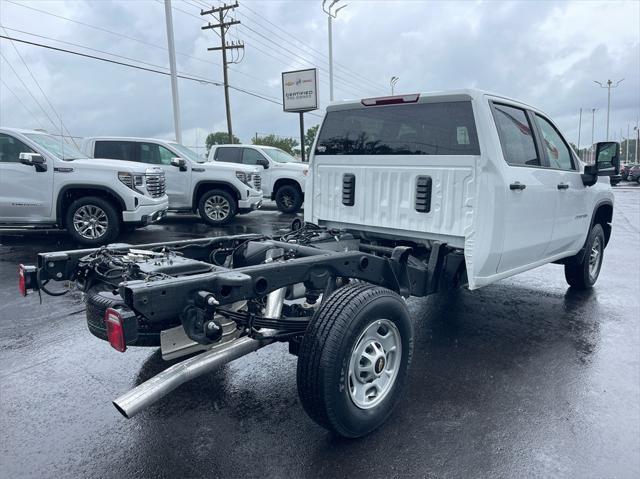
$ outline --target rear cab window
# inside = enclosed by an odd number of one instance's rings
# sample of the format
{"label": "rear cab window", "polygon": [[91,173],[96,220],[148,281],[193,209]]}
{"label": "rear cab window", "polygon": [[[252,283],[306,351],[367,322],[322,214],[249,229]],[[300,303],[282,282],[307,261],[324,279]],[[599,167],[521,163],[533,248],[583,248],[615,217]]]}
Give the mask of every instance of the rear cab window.
{"label": "rear cab window", "polygon": [[218,147],[215,151],[215,161],[237,163],[242,163],[242,147]]}
{"label": "rear cab window", "polygon": [[444,101],[437,102],[358,107],[352,109],[336,110],[327,112],[316,146],[315,155],[480,155],[480,150],[471,101]]}
{"label": "rear cab window", "polygon": [[95,142],[94,153],[94,158],[113,159],[129,161],[138,161],[136,150],[136,142],[128,141],[113,141],[99,140]]}

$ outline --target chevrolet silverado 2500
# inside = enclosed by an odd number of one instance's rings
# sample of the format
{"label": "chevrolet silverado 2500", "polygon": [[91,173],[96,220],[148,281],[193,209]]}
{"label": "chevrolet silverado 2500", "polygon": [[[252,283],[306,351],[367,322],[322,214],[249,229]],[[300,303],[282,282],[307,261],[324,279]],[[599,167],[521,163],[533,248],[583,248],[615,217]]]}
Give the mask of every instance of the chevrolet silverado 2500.
{"label": "chevrolet silverado 2500", "polygon": [[401,397],[413,353],[413,327],[404,299],[432,294],[444,288],[465,287],[475,289],[546,263],[560,263],[571,288],[592,288],[599,275],[606,246],[610,236],[613,201],[608,177],[619,170],[618,143],[598,143],[594,166],[581,163],[555,124],[542,111],[521,102],[473,90],[407,95],[330,104],[312,151],[304,223],[296,219],[290,231],[274,239],[259,234],[195,239],[138,246],[116,245],[104,248],[39,254],[37,266],[20,266],[20,291],[51,290],[50,280],[73,280],[85,294],[89,331],[121,352],[132,346],[160,346],[164,359],[192,355],[116,399],[113,405],[129,418],[189,379],[274,342],[288,342],[290,352],[298,357],[297,380],[300,403],[316,423],[342,436],[363,437],[383,423]]}

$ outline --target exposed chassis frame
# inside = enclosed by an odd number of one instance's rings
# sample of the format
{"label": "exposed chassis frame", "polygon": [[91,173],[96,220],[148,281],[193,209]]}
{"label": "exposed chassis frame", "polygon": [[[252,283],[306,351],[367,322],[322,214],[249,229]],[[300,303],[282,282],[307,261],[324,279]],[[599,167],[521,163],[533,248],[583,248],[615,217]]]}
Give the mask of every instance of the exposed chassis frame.
{"label": "exposed chassis frame", "polygon": [[[453,278],[464,258],[459,254],[449,254],[452,250],[442,243],[434,243],[427,264],[411,256],[412,248],[405,246],[388,247],[358,243],[358,250],[338,252],[322,248],[322,244],[307,246],[272,240],[260,235],[249,234],[136,245],[109,245],[111,251],[126,251],[130,249],[158,250],[164,248],[178,248],[192,259],[208,259],[211,251],[220,248],[236,248],[249,241],[257,241],[281,248],[294,258],[286,260],[232,269],[222,268],[218,271],[146,282],[138,280],[120,283],[119,290],[126,305],[146,318],[177,317],[204,292],[214,296],[220,306],[263,296],[280,288],[303,282],[308,289],[329,293],[335,288],[337,278],[354,278],[389,288],[405,297],[427,295],[436,292],[442,276],[447,273]],[[37,286],[41,280],[74,280],[74,274],[81,258],[100,248],[38,254],[38,281],[28,281]]]}

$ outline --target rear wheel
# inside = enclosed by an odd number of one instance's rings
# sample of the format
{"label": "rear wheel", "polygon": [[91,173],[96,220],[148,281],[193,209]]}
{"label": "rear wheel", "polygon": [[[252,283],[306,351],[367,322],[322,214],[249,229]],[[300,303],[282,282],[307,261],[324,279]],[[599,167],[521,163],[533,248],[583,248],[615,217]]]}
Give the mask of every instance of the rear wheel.
{"label": "rear wheel", "polygon": [[316,423],[341,436],[354,438],[366,435],[381,425],[391,413],[405,386],[413,348],[413,329],[404,300],[394,292],[382,287],[357,283],[348,285],[334,292],[322,305],[310,323],[300,347],[297,371],[297,380],[299,396],[304,409]]}
{"label": "rear wheel", "polygon": [[291,184],[286,184],[278,189],[275,195],[276,204],[279,211],[286,213],[295,213],[299,211],[303,202],[304,197],[301,190],[297,187]]}
{"label": "rear wheel", "polygon": [[237,213],[237,204],[235,199],[231,194],[224,190],[216,189],[212,189],[203,194],[200,200],[198,209],[201,217],[205,222],[213,226],[220,226],[229,223]]}
{"label": "rear wheel", "polygon": [[596,282],[600,273],[605,245],[605,238],[603,229],[600,224],[595,224],[592,228],[587,239],[585,246],[585,253],[579,262],[576,257],[568,259],[564,266],[565,272],[565,277],[568,284],[577,289],[590,289]]}
{"label": "rear wheel", "polygon": [[98,197],[84,197],[73,201],[67,210],[65,221],[66,227],[68,231],[74,239],[80,243],[92,246],[105,244],[115,240],[119,233],[120,223],[117,210],[110,202]]}

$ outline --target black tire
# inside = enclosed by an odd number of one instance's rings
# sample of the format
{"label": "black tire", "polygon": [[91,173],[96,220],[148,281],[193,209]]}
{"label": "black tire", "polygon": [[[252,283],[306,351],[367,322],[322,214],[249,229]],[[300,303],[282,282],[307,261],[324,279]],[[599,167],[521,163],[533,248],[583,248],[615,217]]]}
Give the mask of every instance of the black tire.
{"label": "black tire", "polygon": [[[227,224],[234,218],[237,213],[238,207],[236,199],[227,191],[220,189],[210,189],[202,195],[198,204],[198,210],[201,217],[204,222],[213,226],[219,226]],[[207,202],[214,202],[221,207],[221,211],[208,213]],[[220,214],[224,211],[225,205],[228,209],[226,215]]]}
{"label": "black tire", "polygon": [[[591,229],[585,245],[585,252],[579,262],[578,257],[569,258],[565,263],[564,268],[566,281],[570,286],[580,290],[584,290],[592,288],[596,282],[600,273],[604,254],[605,244],[605,238],[603,229],[600,224],[595,224]],[[594,248],[598,250],[597,258],[595,258],[596,263],[592,263]],[[594,268],[591,264],[595,264]]]}
{"label": "black tire", "polygon": [[[120,231],[120,220],[118,210],[108,201],[102,198],[89,196],[78,199],[72,202],[67,209],[65,217],[65,226],[70,235],[79,243],[90,246],[95,246],[110,243],[116,239]],[[100,218],[100,222],[105,224],[103,233],[95,237],[90,237],[93,231],[98,235],[98,229],[97,225],[93,230],[85,230],[87,233],[81,233],[81,227],[74,223],[74,218],[76,214],[80,215],[84,212],[90,212],[92,211],[96,212],[95,218]]]}
{"label": "black tire", "polygon": [[[99,285],[88,290],[85,297],[87,325],[90,332],[98,338],[107,341],[106,327],[104,323],[104,317],[105,313],[108,308],[120,305],[124,305],[122,298],[117,292],[114,295],[114,290],[110,289],[103,285]],[[161,328],[156,325],[150,325],[146,322],[138,319],[138,337],[136,341],[127,344],[131,346],[140,346],[155,347],[160,346],[160,334]]]}
{"label": "black tire", "polygon": [[304,196],[300,188],[291,184],[285,184],[276,191],[275,198],[277,209],[282,212],[290,214],[293,213],[297,213],[300,209],[304,200]]}
{"label": "black tire", "polygon": [[[307,414],[319,425],[343,437],[354,438],[364,436],[379,427],[390,415],[405,386],[413,350],[413,327],[404,300],[397,294],[385,288],[366,284],[350,284],[335,291],[322,305],[310,322],[300,347],[297,369],[297,383],[300,400]],[[352,356],[363,344],[360,340],[365,333],[380,322],[384,318],[393,324],[401,345],[401,355],[390,360],[391,353],[381,349],[387,359],[383,361],[378,372],[379,359],[370,363],[373,372],[382,375],[390,364],[398,371],[386,391],[380,394],[379,402],[368,409],[357,406],[352,396],[353,375],[351,374]],[[362,365],[362,358],[354,363]],[[364,396],[369,399],[367,391]]]}

